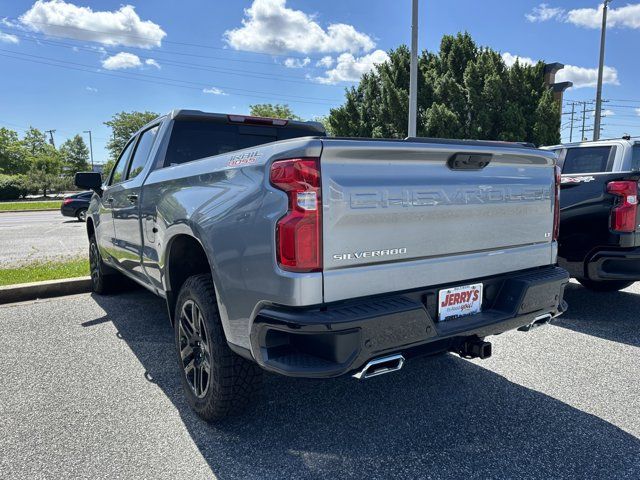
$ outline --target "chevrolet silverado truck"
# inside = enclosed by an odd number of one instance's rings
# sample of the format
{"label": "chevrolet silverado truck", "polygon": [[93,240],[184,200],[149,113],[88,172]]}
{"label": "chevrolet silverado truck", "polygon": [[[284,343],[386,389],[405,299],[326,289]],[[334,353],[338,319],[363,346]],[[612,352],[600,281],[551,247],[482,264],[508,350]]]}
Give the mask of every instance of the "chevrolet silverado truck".
{"label": "chevrolet silverado truck", "polygon": [[485,337],[514,329],[526,330],[546,323],[564,311],[563,291],[569,277],[566,271],[556,266],[559,179],[556,174],[555,154],[518,144],[413,138],[398,140],[329,138],[318,123],[177,110],[148,124],[130,139],[104,184],[99,174],[77,173],[75,184],[95,191],[86,217],[93,291],[105,294],[125,276],[165,299],[175,334],[176,358],[187,400],[200,416],[211,421],[242,410],[256,395],[263,370],[294,377],[326,378],[347,374],[363,379],[399,370],[410,356],[451,351],[467,358],[487,358],[492,349]]}
{"label": "chevrolet silverado truck", "polygon": [[561,265],[586,288],[602,292],[624,289],[640,279],[640,221],[638,209],[638,183],[640,179],[640,142],[625,138],[592,142],[584,142],[546,147],[558,154],[562,171],[561,190],[561,223],[558,258]]}

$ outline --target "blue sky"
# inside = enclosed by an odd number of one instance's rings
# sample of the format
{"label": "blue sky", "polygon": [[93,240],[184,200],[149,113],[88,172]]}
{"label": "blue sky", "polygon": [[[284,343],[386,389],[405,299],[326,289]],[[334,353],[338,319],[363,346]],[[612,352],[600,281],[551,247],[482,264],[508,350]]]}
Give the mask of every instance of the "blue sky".
{"label": "blue sky", "polygon": [[[2,0],[0,4],[0,98],[0,125],[22,131],[30,124],[42,129],[56,129],[55,138],[58,144],[68,137],[89,129],[93,131],[95,161],[103,162],[109,129],[102,124],[116,112],[135,109],[162,112],[178,107],[224,112],[247,113],[250,103],[287,103],[304,118],[327,114],[331,107],[341,104],[345,88],[374,62],[384,60],[385,51],[410,41],[410,0],[342,0],[338,1],[276,0],[96,1],[82,0],[30,1]],[[592,100],[595,96],[593,85],[599,45],[597,0],[548,1],[547,6],[536,1],[473,0],[421,1],[419,47],[436,50],[442,35],[467,30],[480,45],[490,46],[511,58],[556,61],[572,66],[562,74],[580,87],[568,90],[565,99]],[[604,96],[607,100],[604,137],[640,132],[640,93],[637,88],[640,68],[636,53],[640,42],[640,3],[613,2],[608,34]],[[568,140],[568,115],[563,116],[563,137]]]}

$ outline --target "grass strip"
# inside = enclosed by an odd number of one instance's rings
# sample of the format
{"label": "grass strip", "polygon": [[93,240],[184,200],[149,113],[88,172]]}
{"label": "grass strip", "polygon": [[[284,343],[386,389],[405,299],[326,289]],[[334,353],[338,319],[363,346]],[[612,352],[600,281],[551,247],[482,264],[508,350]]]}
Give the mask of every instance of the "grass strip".
{"label": "grass strip", "polygon": [[33,210],[43,210],[56,209],[60,208],[62,202],[59,200],[52,201],[37,201],[29,202],[31,201],[9,202],[0,202],[0,211],[10,211]]}
{"label": "grass strip", "polygon": [[0,286],[2,286],[41,281],[80,277],[89,275],[89,263],[87,259],[70,259],[72,260],[35,263],[8,268],[0,268]]}

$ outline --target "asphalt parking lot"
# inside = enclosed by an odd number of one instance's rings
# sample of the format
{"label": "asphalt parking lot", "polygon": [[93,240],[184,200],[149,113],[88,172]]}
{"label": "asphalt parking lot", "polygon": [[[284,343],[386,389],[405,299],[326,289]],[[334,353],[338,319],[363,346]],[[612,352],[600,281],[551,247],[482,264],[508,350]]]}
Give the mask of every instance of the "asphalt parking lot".
{"label": "asphalt parking lot", "polygon": [[85,224],[69,217],[63,217],[59,211],[43,211],[39,212],[0,213],[0,265],[6,267],[38,261],[56,260],[87,255],[88,247]]}
{"label": "asphalt parking lot", "polygon": [[201,422],[184,403],[174,362],[172,336],[162,300],[141,291],[110,297],[85,295],[0,306],[0,366],[0,478],[328,478],[640,478],[640,283],[622,293],[593,295],[573,283],[566,294],[572,309],[554,325],[525,333],[513,332],[494,338],[494,357],[484,361],[468,361],[452,355],[412,360],[402,371],[361,382],[348,378],[325,381],[296,380],[268,375],[264,395],[251,412],[214,427]]}

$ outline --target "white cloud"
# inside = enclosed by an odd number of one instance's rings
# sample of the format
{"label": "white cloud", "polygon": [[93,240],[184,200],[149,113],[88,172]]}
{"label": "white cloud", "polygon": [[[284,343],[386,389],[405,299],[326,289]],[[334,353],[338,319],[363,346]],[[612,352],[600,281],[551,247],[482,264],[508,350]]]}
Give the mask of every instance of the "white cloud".
{"label": "white cloud", "polygon": [[537,62],[532,59],[528,57],[524,57],[512,54],[508,52],[502,53],[502,57],[506,65],[509,67],[513,66],[518,60],[521,65],[535,65]]}
{"label": "white cloud", "polygon": [[635,111],[638,116],[640,116],[640,108],[636,108]]}
{"label": "white cloud", "polygon": [[[623,27],[635,29],[640,29],[640,3],[628,4],[619,8],[609,8],[607,19],[607,27]],[[589,28],[597,29],[601,28],[602,16],[602,4],[597,8],[582,8],[569,11],[567,17],[568,22],[578,26]]]}
{"label": "white cloud", "polygon": [[161,69],[161,67],[159,63],[154,59],[153,59],[150,58],[145,60],[145,64],[149,66],[152,66],[158,69]]}
{"label": "white cloud", "polygon": [[556,18],[560,18],[564,15],[565,10],[561,8],[549,7],[549,5],[545,3],[541,3],[536,7],[533,8],[531,12],[525,15],[526,19],[530,22],[542,22],[550,20]]}
{"label": "white cloud", "polygon": [[374,52],[360,57],[355,57],[350,53],[344,53],[338,56],[336,67],[325,72],[324,76],[320,77],[316,77],[316,81],[325,84],[334,84],[343,81],[358,81],[363,74],[371,71],[376,64],[384,63],[389,58],[386,52],[382,50],[375,50]]}
{"label": "white cloud", "polygon": [[[608,109],[604,109],[603,111],[602,109],[601,115],[604,117],[608,117],[615,116],[615,112],[612,110]],[[591,114],[591,117],[595,117],[595,112],[594,110]]]}
{"label": "white cloud", "polygon": [[211,88],[207,88],[203,89],[203,93],[209,94],[226,96],[227,94],[222,90],[216,87],[209,87]]}
{"label": "white cloud", "polygon": [[339,23],[331,24],[325,29],[316,22],[313,17],[299,10],[290,9],[286,5],[286,0],[254,0],[251,6],[244,10],[244,16],[241,27],[226,31],[224,35],[226,41],[233,49],[276,54],[291,52],[299,52],[307,54],[314,52],[349,52],[354,53],[369,51],[375,47],[375,42],[367,35],[358,31],[351,25]]}
{"label": "white cloud", "polygon": [[[587,68],[570,65],[565,65],[565,67],[556,74],[555,81],[557,82],[572,81],[574,88],[595,87],[597,83],[597,68]],[[501,56],[508,67],[513,66],[518,59],[521,64],[529,65],[533,65],[538,62],[529,57],[524,57],[505,52]],[[603,72],[603,84],[619,85],[618,74],[617,69],[605,65]]]}
{"label": "white cloud", "polygon": [[[565,65],[565,67],[556,74],[556,82],[572,81],[574,88],[596,87],[597,83],[597,68],[586,68],[569,65]],[[620,85],[617,69],[607,66],[605,66],[603,70],[603,84]]]}
{"label": "white cloud", "polygon": [[10,20],[6,17],[4,17],[0,19],[0,24],[2,24],[9,27],[16,27],[20,26],[16,23]]}
{"label": "white cloud", "polygon": [[[569,10],[568,11],[562,8],[550,7],[547,4],[543,3],[533,9],[530,13],[525,15],[530,22],[540,22],[554,20],[570,23],[574,25],[586,28],[600,29],[602,21],[602,3],[596,8],[581,8]],[[628,4],[619,8],[609,8],[607,22],[607,27],[621,27],[635,29],[640,29],[640,3]]]}
{"label": "white cloud", "polygon": [[148,20],[142,21],[132,5],[125,5],[114,11],[94,11],[89,7],[80,7],[62,0],[37,0],[31,8],[19,17],[20,22],[32,30],[47,34],[81,40],[97,42],[107,45],[120,45],[146,48],[159,47],[166,34],[158,24]]}
{"label": "white cloud", "polygon": [[311,62],[310,58],[307,57],[303,59],[295,58],[286,58],[284,62],[283,63],[285,67],[290,68],[302,68],[306,66]]}
{"label": "white cloud", "polygon": [[110,70],[114,70],[140,67],[142,63],[140,59],[137,55],[126,52],[120,52],[115,55],[108,57],[102,61],[103,68]]}
{"label": "white cloud", "polygon": [[19,43],[19,40],[17,36],[11,34],[5,33],[0,31],[0,43],[4,43],[17,44]]}
{"label": "white cloud", "polygon": [[94,87],[88,86],[86,86],[85,89],[89,92],[94,93],[98,92],[98,89]]}
{"label": "white cloud", "polygon": [[325,56],[323,57],[314,64],[319,67],[329,68],[333,66],[334,62],[334,59],[330,56]]}

